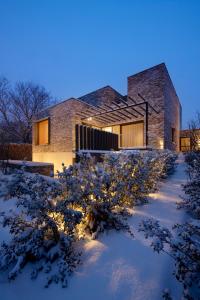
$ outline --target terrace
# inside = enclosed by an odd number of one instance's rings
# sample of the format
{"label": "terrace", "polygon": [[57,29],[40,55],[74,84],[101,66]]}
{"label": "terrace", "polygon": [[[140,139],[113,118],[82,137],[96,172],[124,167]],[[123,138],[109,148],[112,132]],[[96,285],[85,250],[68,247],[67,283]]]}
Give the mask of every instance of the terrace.
{"label": "terrace", "polygon": [[[148,139],[149,117],[155,114],[159,114],[158,108],[156,109],[139,94],[137,95],[141,98],[141,102],[137,103],[132,97],[120,98],[118,102],[113,100],[111,104],[106,104],[94,106],[91,106],[82,112],[77,112],[77,116],[81,117],[82,125],[76,123],[76,151],[83,150],[88,150],[92,151],[99,150],[106,150],[131,149],[135,148],[140,149],[148,148]],[[100,127],[95,126],[98,123]]]}

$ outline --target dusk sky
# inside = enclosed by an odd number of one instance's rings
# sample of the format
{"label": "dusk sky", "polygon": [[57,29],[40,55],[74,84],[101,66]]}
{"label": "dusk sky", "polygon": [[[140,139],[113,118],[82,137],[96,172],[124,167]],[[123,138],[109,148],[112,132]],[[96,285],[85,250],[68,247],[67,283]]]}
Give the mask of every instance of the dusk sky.
{"label": "dusk sky", "polygon": [[6,76],[12,83],[19,80],[28,81],[33,81],[42,85],[55,97],[62,100],[72,97],[78,97],[106,85],[110,85],[123,94],[127,94],[127,77],[144,69],[165,61],[178,95],[182,104],[183,116],[183,129],[187,126],[188,121],[194,117],[196,111],[200,109],[200,1],[188,0],[104,0],[94,1],[82,0],[76,1],[46,0],[0,0],[0,75]]}

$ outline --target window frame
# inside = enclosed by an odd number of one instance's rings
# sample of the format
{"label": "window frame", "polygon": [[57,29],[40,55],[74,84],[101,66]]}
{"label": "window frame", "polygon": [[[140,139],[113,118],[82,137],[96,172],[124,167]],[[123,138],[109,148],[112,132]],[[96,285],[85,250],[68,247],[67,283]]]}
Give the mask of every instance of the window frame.
{"label": "window frame", "polygon": [[[36,120],[35,129],[36,135],[35,140],[35,144],[39,146],[45,146],[50,144],[50,118],[48,117],[46,118],[41,119],[37,121]],[[39,141],[39,124],[45,121],[48,121],[48,137],[47,135],[48,142],[43,144],[40,144]]]}
{"label": "window frame", "polygon": [[[144,120],[140,120],[136,121],[130,122],[120,124],[120,148],[123,149],[136,149],[143,148],[145,145],[145,124]],[[142,124],[143,126],[143,146],[139,147],[123,147],[122,142],[122,127],[128,125],[135,125],[137,124]]]}
{"label": "window frame", "polygon": [[[184,137],[180,137],[180,151],[182,152],[186,152],[191,150],[191,138],[187,136],[182,136]],[[182,140],[184,139],[189,140],[189,144],[185,146],[182,145]]]}

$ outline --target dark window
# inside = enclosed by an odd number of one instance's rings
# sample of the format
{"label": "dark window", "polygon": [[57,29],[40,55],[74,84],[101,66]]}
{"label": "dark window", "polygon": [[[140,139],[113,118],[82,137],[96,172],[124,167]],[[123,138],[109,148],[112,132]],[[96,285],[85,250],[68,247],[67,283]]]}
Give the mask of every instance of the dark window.
{"label": "dark window", "polygon": [[172,128],[171,131],[172,142],[175,142],[175,128]]}

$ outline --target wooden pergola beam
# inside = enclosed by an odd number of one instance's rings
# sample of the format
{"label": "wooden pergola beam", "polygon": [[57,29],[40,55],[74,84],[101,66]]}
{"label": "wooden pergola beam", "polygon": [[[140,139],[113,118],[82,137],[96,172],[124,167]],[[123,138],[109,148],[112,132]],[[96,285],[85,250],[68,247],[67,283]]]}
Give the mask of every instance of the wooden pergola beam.
{"label": "wooden pergola beam", "polygon": [[[125,114],[120,111],[118,111],[116,112],[122,115],[118,116],[120,115],[116,115],[117,114],[112,112],[114,111],[109,111],[105,109],[105,113],[106,112],[110,114],[112,113],[113,114],[117,117],[123,119],[124,120],[128,119],[126,118],[129,118],[129,116]],[[107,107],[110,109],[112,108],[108,105],[106,104],[105,104],[103,105]],[[123,118],[125,117],[125,119]]]}
{"label": "wooden pergola beam", "polygon": [[141,116],[144,117],[144,114],[143,114],[139,111],[132,107],[129,108],[133,110]]}
{"label": "wooden pergola beam", "polygon": [[127,97],[130,101],[131,99],[131,103],[132,101],[135,105],[137,103],[136,100],[135,101],[132,97],[128,96]]}
{"label": "wooden pergola beam", "polygon": [[[101,115],[105,115],[116,112],[120,112],[121,113],[120,111],[124,109],[125,109],[125,107],[119,107],[121,108],[117,108],[112,110],[105,110],[105,112],[100,112],[96,114],[88,116],[83,119],[85,119],[89,117],[95,117]],[[145,110],[143,111],[146,111],[145,108],[144,109],[142,106],[143,104],[144,106],[146,102],[139,102],[141,103],[133,104],[132,104],[127,107],[126,108],[129,108],[134,107],[134,108],[138,106],[142,107],[143,109]],[[126,115],[125,115],[126,117],[128,116]]]}

